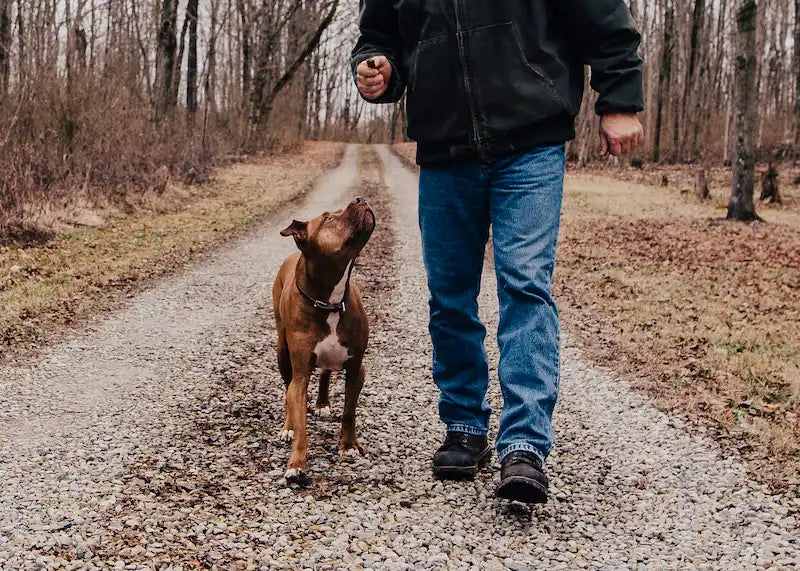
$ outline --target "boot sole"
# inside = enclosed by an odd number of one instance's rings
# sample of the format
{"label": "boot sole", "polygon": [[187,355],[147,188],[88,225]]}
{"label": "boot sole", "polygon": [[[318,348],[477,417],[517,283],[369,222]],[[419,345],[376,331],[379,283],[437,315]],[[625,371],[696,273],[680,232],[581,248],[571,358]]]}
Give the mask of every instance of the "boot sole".
{"label": "boot sole", "polygon": [[450,480],[457,480],[474,479],[478,468],[491,456],[491,447],[489,445],[478,457],[476,464],[471,466],[433,466],[433,474],[437,479]]}
{"label": "boot sole", "polygon": [[546,503],[548,498],[547,488],[537,481],[533,479],[522,476],[510,476],[503,480],[497,490],[496,495],[501,498],[509,500],[532,504],[542,503]]}

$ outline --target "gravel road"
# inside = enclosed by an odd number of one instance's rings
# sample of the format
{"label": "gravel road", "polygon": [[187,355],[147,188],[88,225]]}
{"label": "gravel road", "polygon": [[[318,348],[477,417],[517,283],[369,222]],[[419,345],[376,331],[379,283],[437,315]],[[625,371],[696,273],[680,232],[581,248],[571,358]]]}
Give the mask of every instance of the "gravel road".
{"label": "gravel road", "polygon": [[[561,398],[556,417],[557,444],[549,463],[553,498],[548,505],[531,508],[494,499],[498,468],[494,462],[469,483],[440,483],[431,478],[429,461],[444,432],[436,417],[436,391],[429,374],[430,348],[426,333],[426,297],[416,221],[415,178],[385,147],[349,147],[341,166],[324,178],[302,203],[280,213],[246,236],[131,300],[125,308],[97,319],[48,350],[38,362],[0,368],[0,569],[98,568],[157,569],[429,569],[723,569],[800,567],[800,503],[763,493],[748,477],[739,459],[721,454],[715,443],[655,409],[622,380],[584,360],[579,349],[564,339]],[[282,423],[283,390],[274,360],[275,336],[268,303],[272,277],[294,245],[277,234],[283,223],[343,204],[356,193],[369,198],[380,223],[354,274],[363,287],[373,333],[358,416],[360,440],[368,450],[364,457],[339,459],[336,448],[343,382],[332,383],[333,418],[309,420],[310,488],[288,487],[282,478],[289,447],[276,438]],[[490,331],[497,327],[497,306],[493,273],[485,272],[481,313]],[[501,406],[496,382],[489,398],[496,411]],[[496,363],[496,348],[490,343],[490,357]]]}

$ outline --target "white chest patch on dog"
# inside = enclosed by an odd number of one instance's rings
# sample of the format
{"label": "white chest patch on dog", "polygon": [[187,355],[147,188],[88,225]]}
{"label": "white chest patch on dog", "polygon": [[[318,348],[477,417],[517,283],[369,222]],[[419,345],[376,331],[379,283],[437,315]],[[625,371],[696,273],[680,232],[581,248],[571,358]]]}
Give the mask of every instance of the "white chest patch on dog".
{"label": "white chest patch on dog", "polygon": [[[349,357],[349,353],[347,348],[341,345],[337,333],[337,329],[340,318],[340,313],[332,313],[327,317],[327,322],[330,332],[323,340],[318,343],[314,350],[317,359],[316,363],[319,368],[338,371],[342,369],[344,363]],[[329,300],[330,303],[337,303],[341,301],[345,293],[347,279],[349,275],[350,266],[348,265],[340,281],[335,287],[333,292]]]}
{"label": "white chest patch on dog", "polygon": [[344,363],[349,357],[349,353],[347,348],[341,345],[338,336],[336,332],[340,317],[338,313],[331,313],[327,320],[327,323],[330,329],[330,334],[317,344],[314,351],[317,357],[316,363],[319,368],[340,371]]}

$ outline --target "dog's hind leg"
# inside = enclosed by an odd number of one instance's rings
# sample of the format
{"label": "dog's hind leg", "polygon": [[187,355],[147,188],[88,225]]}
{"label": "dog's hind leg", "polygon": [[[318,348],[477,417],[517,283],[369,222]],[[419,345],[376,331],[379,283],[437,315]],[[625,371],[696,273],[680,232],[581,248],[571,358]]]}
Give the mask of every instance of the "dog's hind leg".
{"label": "dog's hind leg", "polygon": [[[292,378],[292,367],[288,345],[283,328],[278,327],[278,339],[277,356],[278,364],[281,376],[287,388],[291,382]],[[285,423],[278,436],[280,440],[291,442],[294,434],[287,408],[285,416]]]}
{"label": "dog's hind leg", "polygon": [[284,331],[279,331],[278,340],[277,357],[280,374],[287,388],[292,379],[292,367],[290,354]]}
{"label": "dog's hind leg", "polygon": [[345,403],[340,434],[339,451],[340,455],[364,454],[364,452],[356,437],[356,413],[357,401],[363,385],[365,377],[365,372],[360,359],[356,362],[347,364],[346,368]]}
{"label": "dog's hind leg", "polygon": [[326,418],[331,416],[331,408],[329,396],[329,389],[331,374],[331,370],[324,370],[320,372],[319,386],[319,390],[316,403],[315,411],[315,415],[321,418]]}

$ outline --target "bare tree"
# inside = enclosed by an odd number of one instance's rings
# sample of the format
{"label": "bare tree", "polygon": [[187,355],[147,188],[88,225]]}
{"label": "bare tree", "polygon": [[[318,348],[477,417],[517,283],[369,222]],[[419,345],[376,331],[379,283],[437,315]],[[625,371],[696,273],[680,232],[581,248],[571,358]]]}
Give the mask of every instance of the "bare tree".
{"label": "bare tree", "polygon": [[757,5],[755,0],[741,0],[736,15],[737,30],[736,37],[735,78],[735,125],[736,149],[733,167],[733,177],[732,190],[728,206],[727,218],[742,221],[751,221],[757,219],[753,198],[755,162],[754,133],[757,106],[756,79],[756,31]]}
{"label": "bare tree", "polygon": [[653,160],[658,163],[661,158],[661,136],[664,107],[665,92],[669,87],[672,74],[672,65],[674,34],[674,8],[668,4],[669,0],[665,0],[664,7],[663,41],[661,51],[661,61],[658,74],[657,103],[653,155]]}
{"label": "bare tree", "polygon": [[251,50],[250,25],[245,0],[237,0],[237,10],[239,14],[240,22],[241,50],[241,64],[242,66],[241,71],[242,101],[248,101],[250,94],[251,68]]}
{"label": "bare tree", "polygon": [[11,19],[10,14],[11,0],[0,0],[0,95],[4,95],[7,93],[10,74],[11,33]]}
{"label": "bare tree", "polygon": [[794,101],[795,121],[795,131],[794,133],[795,141],[800,140],[800,0],[794,0],[794,21],[793,42],[795,91]]}
{"label": "bare tree", "polygon": [[[699,52],[703,51],[699,42],[704,25],[705,13],[705,0],[695,0],[691,23],[689,58],[683,89],[682,108],[682,120],[685,124],[689,117],[689,110],[692,97],[697,97],[697,92],[699,87],[696,75],[696,71]],[[699,117],[694,116],[690,119],[694,125],[699,119]],[[683,154],[681,144],[678,151],[679,156]]]}
{"label": "bare tree", "polygon": [[[257,59],[253,84],[252,99],[251,125],[264,127],[267,123],[277,96],[292,79],[301,66],[316,48],[320,41],[324,32],[332,21],[339,4],[339,0],[332,0],[323,7],[321,13],[325,15],[313,29],[302,47],[285,70],[274,83],[268,86],[268,76],[270,53],[270,48],[274,43],[274,38],[288,20],[279,25],[279,29],[270,33],[265,30],[262,35],[262,45]],[[300,7],[298,1],[295,10]]]}
{"label": "bare tree", "polygon": [[189,24],[189,50],[187,59],[186,94],[186,103],[187,109],[190,114],[194,114],[197,109],[197,72],[198,68],[197,51],[198,7],[198,0],[188,0],[187,7],[186,18]]}
{"label": "bare tree", "polygon": [[157,40],[156,65],[156,77],[154,89],[154,114],[157,121],[161,120],[174,105],[173,90],[176,59],[177,40],[176,36],[178,0],[163,0],[161,4],[160,22]]}

